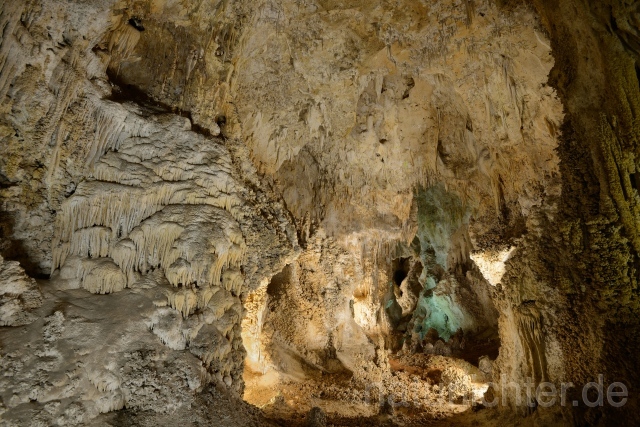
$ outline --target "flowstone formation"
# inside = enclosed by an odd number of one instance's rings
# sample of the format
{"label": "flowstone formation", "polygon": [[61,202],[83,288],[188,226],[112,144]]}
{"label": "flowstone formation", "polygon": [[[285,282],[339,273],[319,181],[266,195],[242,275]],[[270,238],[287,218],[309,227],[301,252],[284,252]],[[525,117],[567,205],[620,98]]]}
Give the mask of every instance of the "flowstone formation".
{"label": "flowstone formation", "polygon": [[[30,256],[29,272],[39,278],[49,269],[50,281],[35,283],[15,261],[2,261],[1,312],[2,326],[14,326],[2,331],[2,425],[77,425],[99,420],[99,414],[128,408],[139,423],[152,416],[187,416],[202,391],[213,384],[235,397],[228,402],[241,416],[255,417],[240,402],[244,356],[239,325],[244,315],[242,297],[265,277],[282,268],[284,260],[296,253],[297,242],[288,214],[260,184],[243,148],[218,136],[219,132],[204,132],[188,119],[136,92],[128,95],[112,89],[105,74],[109,63],[86,40],[108,40],[113,58],[129,57],[141,28],[116,26],[108,33],[109,22],[101,22],[111,5],[94,5],[84,11],[62,3],[28,4],[5,2],[1,14],[8,29],[2,41],[3,63],[3,130],[13,129],[3,144],[3,211],[13,228],[4,229],[3,246],[10,257]],[[41,31],[66,15],[69,19],[57,45]],[[97,18],[88,25],[79,25],[84,12]],[[263,259],[261,253],[271,253],[272,260]]]}
{"label": "flowstone formation", "polygon": [[[0,347],[0,425],[325,425],[457,423],[475,425],[602,425],[633,420],[637,340],[638,209],[637,140],[639,29],[636,3],[616,1],[397,0],[169,1],[159,0],[0,0]],[[606,384],[619,381],[631,390],[626,407],[591,407],[582,402],[581,387],[602,373]],[[544,405],[544,395],[527,393],[524,385],[576,383],[566,398],[578,406]],[[490,381],[521,385],[493,390]]]}
{"label": "flowstone formation", "polygon": [[[188,119],[134,105],[102,101],[102,111],[121,120],[116,127],[104,127],[95,139],[108,141],[112,150],[93,163],[90,174],[61,205],[54,228],[52,255],[53,263],[50,283],[41,288],[47,293],[40,320],[30,312],[44,303],[33,280],[20,275],[15,262],[3,264],[3,293],[14,298],[3,303],[3,325],[32,325],[4,334],[6,375],[3,380],[4,419],[18,426],[25,415],[46,425],[87,422],[99,414],[126,408],[167,414],[194,404],[195,394],[211,382],[241,394],[244,357],[240,329],[243,312],[241,297],[251,282],[274,267],[257,258],[262,243],[283,256],[292,253],[296,242],[288,240],[286,215],[274,220],[275,229],[249,205],[258,196],[238,181],[231,155],[222,142],[193,132]],[[34,348],[29,358],[15,351],[24,334],[30,337],[27,345]]]}

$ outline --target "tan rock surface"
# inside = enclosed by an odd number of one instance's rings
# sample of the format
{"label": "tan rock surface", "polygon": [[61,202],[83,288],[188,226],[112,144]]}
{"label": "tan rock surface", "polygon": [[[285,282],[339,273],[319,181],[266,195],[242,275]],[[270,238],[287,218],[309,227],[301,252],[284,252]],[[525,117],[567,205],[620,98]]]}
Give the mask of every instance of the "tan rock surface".
{"label": "tan rock surface", "polygon": [[[0,0],[0,359],[5,369],[0,380],[1,425],[174,425],[178,424],[269,425],[263,415],[302,426],[312,409],[336,425],[408,425],[448,418],[461,423],[508,424],[524,414],[523,425],[629,421],[638,399],[631,396],[626,409],[573,407],[516,406],[521,393],[506,391],[503,410],[472,411],[460,401],[468,391],[479,397],[488,380],[470,381],[471,373],[520,382],[575,382],[578,387],[603,373],[609,382],[637,383],[638,315],[638,140],[640,25],[636,3],[623,1],[383,0],[184,1],[178,0]],[[411,410],[383,401],[415,386],[419,397]],[[382,397],[368,406],[361,396],[373,383]],[[456,400],[429,405],[444,388],[454,391]]]}

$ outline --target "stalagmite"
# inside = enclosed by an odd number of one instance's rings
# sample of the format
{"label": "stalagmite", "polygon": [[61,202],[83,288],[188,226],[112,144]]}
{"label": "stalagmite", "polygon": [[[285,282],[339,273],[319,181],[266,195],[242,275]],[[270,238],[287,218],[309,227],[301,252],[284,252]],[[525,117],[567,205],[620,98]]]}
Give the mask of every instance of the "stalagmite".
{"label": "stalagmite", "polygon": [[38,288],[34,279],[28,277],[20,266],[18,262],[5,260],[0,255],[0,326],[17,326],[29,324],[37,318],[31,311],[41,306],[43,302],[43,297],[41,292]]}

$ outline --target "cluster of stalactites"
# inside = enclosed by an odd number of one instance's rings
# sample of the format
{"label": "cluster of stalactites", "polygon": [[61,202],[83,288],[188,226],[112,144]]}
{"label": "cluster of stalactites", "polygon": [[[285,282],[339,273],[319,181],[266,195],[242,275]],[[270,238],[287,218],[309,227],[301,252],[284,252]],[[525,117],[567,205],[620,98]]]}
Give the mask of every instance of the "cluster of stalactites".
{"label": "cluster of stalactites", "polygon": [[[64,279],[79,280],[82,288],[101,294],[116,292],[152,277],[154,283],[169,283],[165,303],[186,318],[198,310],[203,310],[217,291],[222,290],[236,296],[242,292],[244,277],[241,269],[247,249],[238,221],[243,217],[241,190],[232,176],[233,167],[230,155],[222,146],[191,131],[188,120],[174,116],[145,118],[134,108],[107,101],[91,104],[86,120],[95,123],[94,139],[88,148],[86,163],[91,178],[79,184],[74,194],[63,203],[57,215],[52,246],[52,273],[59,269]],[[113,33],[109,49],[127,55],[132,27],[123,24]]]}
{"label": "cluster of stalactites", "polygon": [[[54,247],[54,268],[62,267],[69,256],[85,258],[77,277],[81,279],[84,288],[96,293],[107,293],[121,290],[138,278],[134,273],[145,274],[156,268],[162,268],[168,281],[174,286],[196,286],[202,288],[213,286],[221,286],[236,294],[240,293],[243,280],[240,268],[246,253],[246,245],[236,222],[226,211],[210,206],[170,205],[146,219],[128,233],[114,233],[112,227],[123,227],[122,218],[110,227],[102,225],[74,230],[68,242],[60,243]],[[100,211],[94,208],[93,214],[79,216],[95,223]],[[108,219],[109,215],[103,211],[101,219]],[[117,205],[106,210],[118,211]],[[144,210],[144,206],[138,206],[139,210]],[[128,220],[124,215],[124,223]]]}
{"label": "cluster of stalactites", "polygon": [[213,297],[217,295],[223,289],[232,295],[237,295],[243,283],[244,279],[240,272],[236,270],[228,270],[223,274],[222,281],[222,287],[188,288],[180,288],[172,290],[166,290],[165,293],[167,297],[167,304],[179,312],[180,312],[185,319],[197,310],[201,310],[209,305]]}
{"label": "cluster of stalactites", "polygon": [[78,264],[77,278],[79,278],[83,288],[94,294],[105,294],[117,292],[123,290],[127,284],[127,276],[108,258],[97,258],[95,259],[83,259]]}

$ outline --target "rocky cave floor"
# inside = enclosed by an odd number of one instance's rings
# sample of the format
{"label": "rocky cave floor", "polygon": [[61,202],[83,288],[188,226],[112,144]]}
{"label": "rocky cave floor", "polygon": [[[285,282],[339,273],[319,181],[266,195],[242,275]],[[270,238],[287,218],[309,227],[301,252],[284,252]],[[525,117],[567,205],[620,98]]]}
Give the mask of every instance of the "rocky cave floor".
{"label": "rocky cave floor", "polygon": [[[303,380],[290,379],[284,380],[270,374],[264,375],[246,370],[244,375],[245,385],[244,400],[260,409],[266,418],[280,425],[301,427],[326,425],[321,420],[325,420],[327,426],[360,426],[375,425],[398,426],[451,425],[475,425],[498,422],[499,413],[483,406],[483,397],[491,402],[490,395],[485,395],[491,380],[491,358],[481,355],[497,353],[499,344],[491,340],[469,344],[464,349],[453,352],[446,346],[442,352],[449,355],[416,353],[404,349],[388,356],[389,374],[382,380],[389,394],[381,395],[378,388],[380,382],[374,382],[364,388],[347,373],[328,373],[316,372]],[[464,359],[476,361],[475,365]]]}

